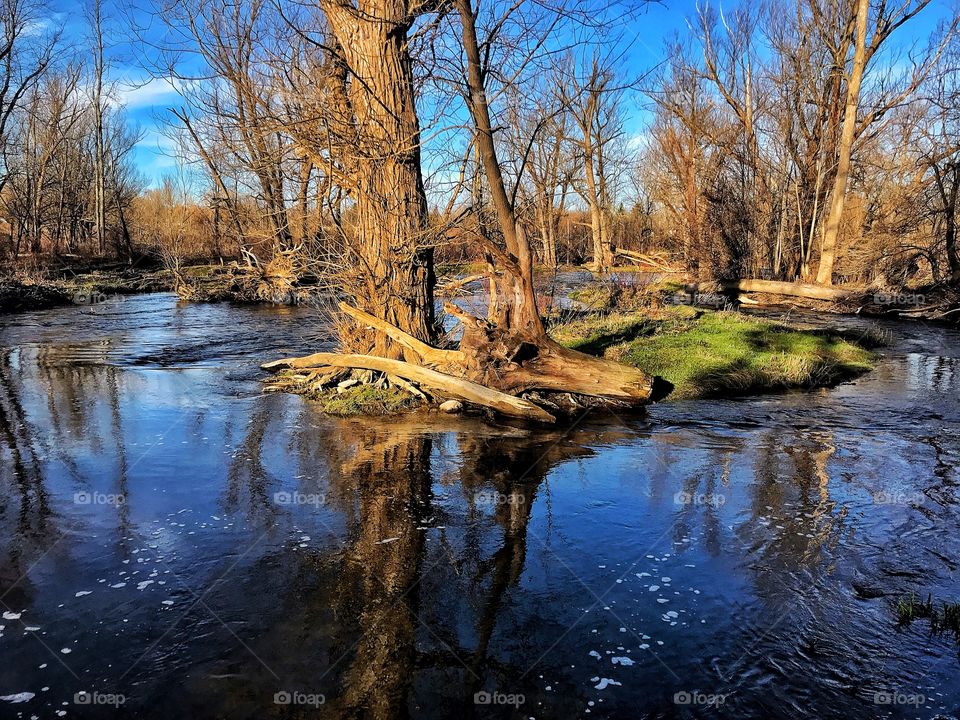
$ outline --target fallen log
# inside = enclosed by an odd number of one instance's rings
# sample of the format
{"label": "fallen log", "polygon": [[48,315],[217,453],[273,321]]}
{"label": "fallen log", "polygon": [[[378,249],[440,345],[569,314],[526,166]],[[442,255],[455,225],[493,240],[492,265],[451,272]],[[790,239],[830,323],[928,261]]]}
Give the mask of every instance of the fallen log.
{"label": "fallen log", "polygon": [[463,352],[435,348],[417,339],[393,325],[377,318],[342,301],[339,306],[342,312],[350,316],[359,324],[381,332],[400,345],[416,354],[426,365],[437,368],[444,369],[463,364],[464,360]]}
{"label": "fallen log", "polygon": [[439,390],[458,399],[492,409],[506,416],[546,423],[554,423],[556,418],[538,406],[528,401],[473,382],[469,380],[442,373],[435,370],[401,361],[367,355],[327,353],[316,353],[305,357],[283,359],[264,364],[262,368],[269,371],[288,368],[297,369],[327,366],[374,370],[394,375],[420,385]]}
{"label": "fallen log", "polygon": [[753,279],[737,279],[733,280],[721,280],[720,285],[722,289],[729,291],[783,295],[810,299],[830,301],[838,301],[848,299],[859,294],[857,291],[811,284]]}
{"label": "fallen log", "polygon": [[464,329],[460,345],[465,361],[462,374],[484,385],[515,395],[530,391],[565,393],[606,399],[629,405],[640,405],[658,400],[673,388],[637,368],[604,358],[587,355],[560,345],[547,336],[519,331],[506,331],[468,313],[450,303],[444,305],[445,312],[459,319]]}

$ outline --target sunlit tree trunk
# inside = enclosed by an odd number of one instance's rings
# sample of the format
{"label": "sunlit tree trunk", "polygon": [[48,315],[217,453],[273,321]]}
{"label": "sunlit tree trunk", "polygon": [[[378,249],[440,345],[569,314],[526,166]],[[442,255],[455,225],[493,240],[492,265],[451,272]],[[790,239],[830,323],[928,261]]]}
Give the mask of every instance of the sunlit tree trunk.
{"label": "sunlit tree trunk", "polygon": [[[354,290],[358,307],[416,337],[426,341],[434,335],[433,254],[429,244],[427,203],[420,162],[420,128],[416,110],[412,66],[407,43],[407,31],[412,15],[411,3],[406,0],[361,0],[356,8],[331,0],[320,1],[350,72],[346,94],[358,133],[356,154],[349,166],[356,179],[352,191],[357,213],[357,251],[361,278]],[[357,337],[355,350],[397,356],[402,351],[381,335]],[[369,340],[373,347],[359,347]]]}
{"label": "sunlit tree trunk", "polygon": [[838,238],[844,210],[853,144],[856,136],[861,84],[866,64],[866,44],[869,0],[857,0],[857,4],[852,66],[847,83],[846,102],[840,141],[838,148],[837,170],[834,181],[829,212],[824,230],[821,254],[816,280],[820,284],[832,284]]}
{"label": "sunlit tree trunk", "polygon": [[93,90],[94,136],[94,230],[98,251],[102,256],[106,251],[106,184],[104,116],[105,112],[103,96],[105,72],[103,20],[101,0],[94,0],[90,10],[90,22],[94,45]]}

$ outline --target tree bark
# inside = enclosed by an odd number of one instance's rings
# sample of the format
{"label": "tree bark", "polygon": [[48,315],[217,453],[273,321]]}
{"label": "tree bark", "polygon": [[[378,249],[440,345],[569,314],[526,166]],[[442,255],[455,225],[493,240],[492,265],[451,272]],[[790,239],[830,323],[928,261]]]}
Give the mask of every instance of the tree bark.
{"label": "tree bark", "polygon": [[960,194],[960,167],[954,165],[952,169],[951,185],[947,198],[945,218],[945,246],[950,272],[951,284],[960,286],[960,254],[957,247],[957,222],[958,201]]}
{"label": "tree bark", "polygon": [[497,305],[492,315],[499,327],[513,328],[544,336],[545,330],[537,309],[533,275],[533,256],[526,238],[516,219],[513,204],[507,193],[496,149],[484,81],[481,56],[471,0],[454,0],[461,22],[463,47],[467,60],[467,86],[469,93],[467,104],[475,125],[475,138],[481,162],[486,174],[491,197],[506,247],[506,254],[496,253],[507,271],[499,275],[491,275],[491,283],[497,285]]}
{"label": "tree bark", "polygon": [[837,170],[834,181],[830,208],[824,232],[816,283],[831,286],[836,258],[837,243],[844,210],[853,145],[856,137],[860,90],[867,59],[866,39],[869,8],[869,0],[857,0],[854,49],[851,71],[847,81],[846,103],[838,152]]}
{"label": "tree bark", "polygon": [[[356,182],[351,190],[357,210],[357,256],[360,279],[353,291],[358,307],[422,340],[430,340],[435,333],[433,252],[428,241],[428,210],[421,169],[420,127],[416,110],[412,65],[406,37],[412,14],[409,0],[361,0],[356,8],[335,0],[320,0],[349,72],[347,97],[359,138],[350,167]],[[342,338],[347,348],[392,357],[401,356],[403,351],[382,334]]]}

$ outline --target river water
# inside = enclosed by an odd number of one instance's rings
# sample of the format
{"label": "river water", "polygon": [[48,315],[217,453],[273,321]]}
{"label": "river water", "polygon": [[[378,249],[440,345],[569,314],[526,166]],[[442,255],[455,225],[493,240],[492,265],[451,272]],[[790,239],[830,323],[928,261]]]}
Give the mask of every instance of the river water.
{"label": "river water", "polygon": [[907,592],[959,601],[960,335],[945,328],[891,323],[893,342],[872,374],[830,390],[743,399],[660,403],[638,418],[595,409],[568,428],[528,430],[436,415],[388,420],[326,418],[297,396],[260,394],[261,361],[326,348],[329,334],[322,317],[308,309],[179,304],[170,294],[0,317],[0,717],[268,718],[273,717],[763,718],[921,717],[960,715],[960,645],[952,636],[932,634],[925,619],[900,628],[892,604]]}

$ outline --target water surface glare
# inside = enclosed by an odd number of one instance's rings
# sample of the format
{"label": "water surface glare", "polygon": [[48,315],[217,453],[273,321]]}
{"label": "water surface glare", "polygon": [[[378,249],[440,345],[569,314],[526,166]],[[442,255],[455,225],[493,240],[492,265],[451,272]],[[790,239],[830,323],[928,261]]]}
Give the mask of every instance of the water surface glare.
{"label": "water surface glare", "polygon": [[171,294],[131,296],[95,307],[60,309],[0,317],[0,717],[232,718],[310,717],[725,718],[935,717],[960,714],[960,646],[952,636],[931,634],[926,620],[898,628],[893,605],[906,592],[959,602],[960,335],[948,329],[891,323],[894,342],[873,374],[833,389],[739,400],[662,403],[638,419],[595,410],[567,429],[527,430],[446,417],[341,420],[323,416],[300,397],[260,394],[260,362],[328,347],[330,332],[316,313],[301,309],[179,304]]}

